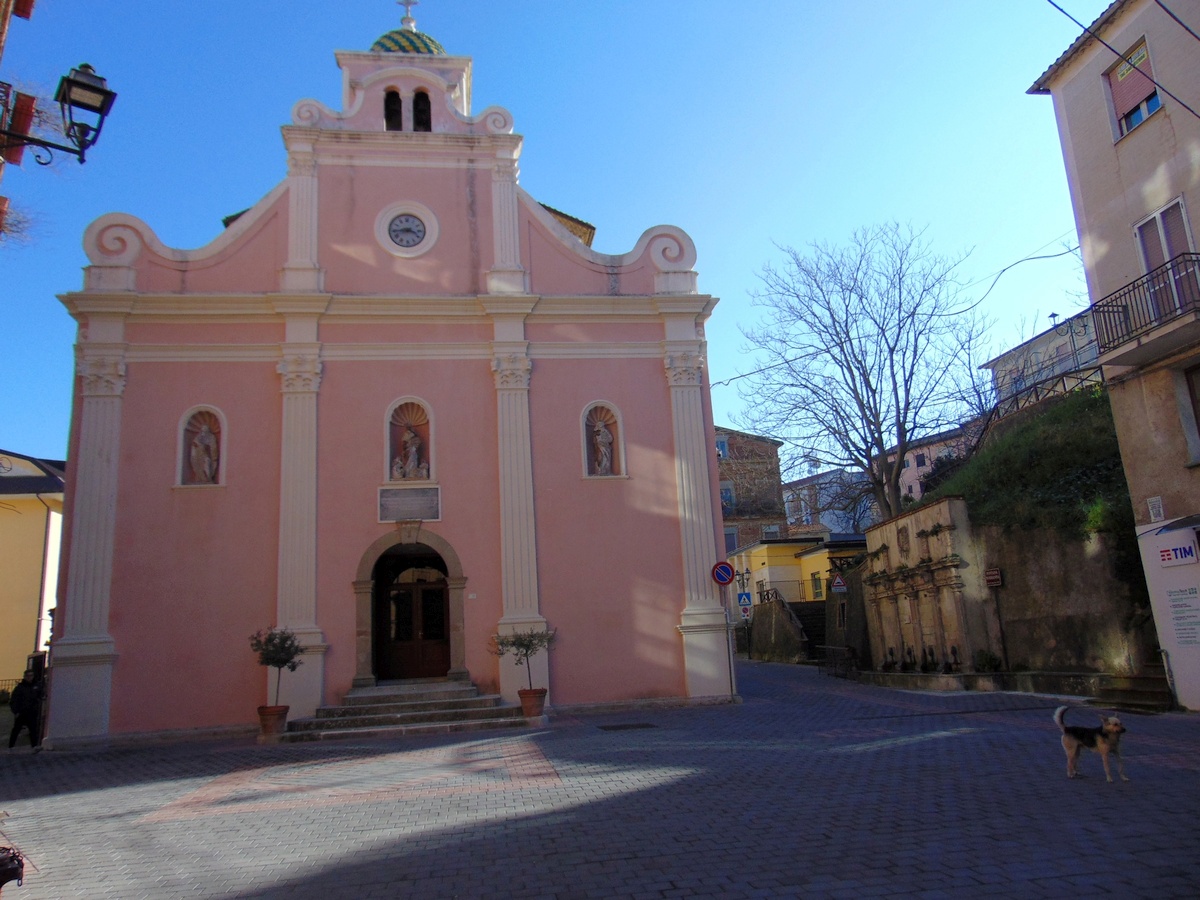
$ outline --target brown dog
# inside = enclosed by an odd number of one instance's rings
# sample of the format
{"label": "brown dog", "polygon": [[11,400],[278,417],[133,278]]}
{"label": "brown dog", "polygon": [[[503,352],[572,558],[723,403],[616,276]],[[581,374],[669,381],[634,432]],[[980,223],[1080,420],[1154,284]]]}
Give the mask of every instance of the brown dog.
{"label": "brown dog", "polygon": [[1101,757],[1108,782],[1112,783],[1109,761],[1110,754],[1116,758],[1119,774],[1122,781],[1129,781],[1124,772],[1119,749],[1120,736],[1127,731],[1116,716],[1101,716],[1101,726],[1097,728],[1089,728],[1077,726],[1067,726],[1064,722],[1064,717],[1068,707],[1060,705],[1055,712],[1054,719],[1062,732],[1061,742],[1067,757],[1067,778],[1075,778],[1077,774],[1077,763],[1083,749],[1095,750]]}

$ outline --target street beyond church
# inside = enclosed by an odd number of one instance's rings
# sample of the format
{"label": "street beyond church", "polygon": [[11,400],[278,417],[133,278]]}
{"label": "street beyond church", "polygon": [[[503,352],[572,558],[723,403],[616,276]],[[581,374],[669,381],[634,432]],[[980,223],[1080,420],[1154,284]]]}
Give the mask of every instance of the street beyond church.
{"label": "street beyond church", "polygon": [[1200,890],[1195,864],[1200,857],[1200,716],[1124,716],[1127,783],[1106,784],[1098,757],[1084,756],[1082,780],[1068,780],[1053,709],[1069,702],[1068,724],[1095,724],[1098,712],[1059,698],[1012,694],[918,694],[860,685],[823,676],[815,668],[742,662],[738,673],[743,704],[554,717],[549,728],[403,740],[267,746],[246,742],[196,743],[94,751],[11,751],[0,763],[0,830],[28,856],[25,885],[7,884],[4,900],[76,898],[663,897],[1073,896],[1194,897]]}

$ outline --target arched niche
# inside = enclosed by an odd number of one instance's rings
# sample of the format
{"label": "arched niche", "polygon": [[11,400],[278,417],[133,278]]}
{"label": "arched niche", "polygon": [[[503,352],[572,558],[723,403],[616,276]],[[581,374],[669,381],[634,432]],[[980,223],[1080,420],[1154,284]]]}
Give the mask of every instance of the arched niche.
{"label": "arched niche", "polygon": [[619,413],[613,405],[605,402],[595,402],[587,407],[582,418],[582,446],[585,477],[605,477],[622,476],[626,474],[623,432]]}
{"label": "arched niche", "polygon": [[186,411],[181,418],[178,426],[177,459],[177,485],[190,487],[217,486],[224,484],[227,465],[226,440],[227,431],[223,414],[213,406],[198,406]]}
{"label": "arched niche", "polygon": [[391,482],[425,482],[434,480],[433,456],[433,430],[428,408],[423,402],[415,398],[401,398],[390,407],[387,420],[387,472],[384,480]]}

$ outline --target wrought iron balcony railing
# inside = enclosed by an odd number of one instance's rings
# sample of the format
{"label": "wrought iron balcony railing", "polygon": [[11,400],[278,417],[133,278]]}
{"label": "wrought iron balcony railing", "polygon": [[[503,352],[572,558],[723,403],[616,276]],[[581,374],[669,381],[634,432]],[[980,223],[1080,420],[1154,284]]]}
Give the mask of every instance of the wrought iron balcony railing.
{"label": "wrought iron balcony railing", "polygon": [[1183,315],[1200,311],[1200,253],[1184,253],[1096,303],[1092,310],[1100,352],[1105,353]]}

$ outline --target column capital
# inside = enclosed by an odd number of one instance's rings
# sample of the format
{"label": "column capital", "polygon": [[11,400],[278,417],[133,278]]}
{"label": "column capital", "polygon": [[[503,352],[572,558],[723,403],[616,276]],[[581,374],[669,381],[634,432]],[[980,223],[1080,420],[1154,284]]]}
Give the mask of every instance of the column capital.
{"label": "column capital", "polygon": [[276,368],[277,373],[281,375],[282,381],[281,390],[285,393],[316,393],[320,387],[322,372],[322,366],[318,353],[308,349],[295,351],[285,346],[283,356]]}
{"label": "column capital", "polygon": [[111,348],[90,348],[84,347],[79,355],[78,366],[79,374],[82,380],[82,393],[84,397],[121,397],[124,391],[126,368],[123,347],[115,351]]}
{"label": "column capital", "polygon": [[664,356],[664,364],[670,386],[677,387],[700,386],[703,382],[704,357],[697,348],[669,348]]}
{"label": "column capital", "polygon": [[492,369],[495,379],[495,385],[498,390],[510,389],[529,390],[532,366],[530,360],[522,353],[511,352],[496,356],[492,362]]}

